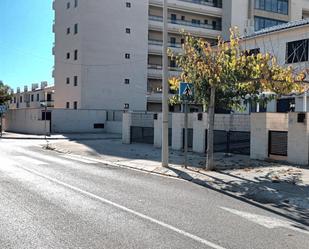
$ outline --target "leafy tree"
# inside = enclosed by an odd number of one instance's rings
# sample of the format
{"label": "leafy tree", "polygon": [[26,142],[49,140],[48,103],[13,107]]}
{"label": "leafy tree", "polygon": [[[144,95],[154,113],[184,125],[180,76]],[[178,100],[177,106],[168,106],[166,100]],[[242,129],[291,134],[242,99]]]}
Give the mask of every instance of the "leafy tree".
{"label": "leafy tree", "polygon": [[11,88],[3,83],[4,82],[0,81],[0,105],[6,104],[11,98],[12,97],[11,92]]}
{"label": "leafy tree", "polygon": [[[241,51],[240,40],[236,29],[231,29],[230,40],[226,42],[219,38],[216,46],[213,46],[208,42],[203,39],[190,36],[186,36],[185,42],[183,46],[183,53],[177,55],[169,53],[176,61],[179,67],[183,69],[179,80],[174,79],[170,80],[171,86],[176,91],[178,81],[193,82],[195,90],[195,101],[203,105],[205,111],[207,108],[209,120],[208,127],[207,161],[206,166],[208,170],[215,170],[213,156],[214,122],[215,108],[215,104],[220,107],[228,109],[242,109],[244,101],[249,100],[258,101],[261,92],[271,92],[275,94],[264,98],[264,101],[268,101],[276,95],[284,95],[293,92],[299,92],[303,91],[302,83],[307,75],[303,72],[296,75],[292,66],[286,67],[278,65],[276,58],[268,53],[251,54],[247,51]],[[177,100],[177,96],[170,101],[174,104]]]}

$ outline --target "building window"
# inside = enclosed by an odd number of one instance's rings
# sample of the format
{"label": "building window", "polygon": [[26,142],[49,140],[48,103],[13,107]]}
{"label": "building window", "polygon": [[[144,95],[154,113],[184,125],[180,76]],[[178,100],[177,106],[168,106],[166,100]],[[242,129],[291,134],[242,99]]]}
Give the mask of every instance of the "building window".
{"label": "building window", "polygon": [[67,30],[67,34],[70,34],[70,27],[68,27]]}
{"label": "building window", "polygon": [[40,96],[41,95],[37,94],[36,99],[37,102],[39,102],[40,98]]}
{"label": "building window", "polygon": [[126,8],[131,8],[131,2],[126,2]]}
{"label": "building window", "polygon": [[77,109],[77,101],[74,101],[74,109]]}
{"label": "building window", "polygon": [[78,7],[78,0],[75,0],[74,2],[74,6],[75,8]]}
{"label": "building window", "polygon": [[78,32],[78,24],[75,24],[74,27],[74,34],[77,34]]}
{"label": "building window", "polygon": [[20,103],[22,103],[23,99],[21,95],[20,98]]}
{"label": "building window", "polygon": [[67,9],[71,8],[70,7],[70,2],[67,2]]}
{"label": "building window", "polygon": [[130,78],[129,80],[128,78],[124,80],[125,85],[126,84],[130,84]]}
{"label": "building window", "polygon": [[255,9],[263,10],[265,11],[277,13],[281,14],[288,15],[289,9],[289,1],[287,0],[255,0]]}
{"label": "building window", "polygon": [[266,18],[260,17],[255,16],[257,17],[254,18],[255,22],[255,31],[257,31],[262,29],[267,28],[278,25],[285,23],[286,23],[286,22],[278,20]]}
{"label": "building window", "polygon": [[126,53],[125,56],[126,59],[130,59],[130,54],[128,53]]}
{"label": "building window", "polygon": [[292,63],[303,62],[308,61],[309,45],[309,39],[303,39],[305,40],[301,40],[290,42],[287,43],[286,60],[287,63]]}
{"label": "building window", "polygon": [[185,16],[181,16],[181,20],[184,21],[185,21]]}
{"label": "building window", "polygon": [[68,76],[66,79],[66,84],[70,84],[70,78]]}
{"label": "building window", "polygon": [[127,103],[124,104],[124,109],[129,109],[129,104]]}
{"label": "building window", "polygon": [[248,50],[244,53],[248,56],[255,55],[258,55],[260,52],[260,48],[256,48]]}
{"label": "building window", "polygon": [[74,60],[78,60],[78,50],[74,50]]}
{"label": "building window", "polygon": [[77,86],[78,84],[78,76],[74,76],[74,86]]}
{"label": "building window", "polygon": [[131,33],[131,29],[130,28],[126,28],[126,33],[129,34]]}
{"label": "building window", "polygon": [[70,54],[69,51],[66,55],[66,59],[70,59]]}
{"label": "building window", "polygon": [[31,98],[31,102],[34,102],[34,95],[32,93]]}
{"label": "building window", "polygon": [[70,107],[70,103],[68,102],[66,102],[66,109],[69,109]]}
{"label": "building window", "polygon": [[16,97],[14,97],[14,103],[16,103]]}

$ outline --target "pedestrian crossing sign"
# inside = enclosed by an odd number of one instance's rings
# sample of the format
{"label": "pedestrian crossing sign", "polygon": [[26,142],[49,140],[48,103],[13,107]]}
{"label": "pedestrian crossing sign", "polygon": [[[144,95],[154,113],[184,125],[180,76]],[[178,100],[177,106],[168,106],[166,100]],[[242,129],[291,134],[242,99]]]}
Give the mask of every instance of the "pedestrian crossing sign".
{"label": "pedestrian crossing sign", "polygon": [[6,112],[7,111],[7,107],[4,105],[0,105],[0,114],[2,114]]}
{"label": "pedestrian crossing sign", "polygon": [[190,83],[181,82],[180,85],[179,91],[179,95],[182,100],[193,100],[194,96],[194,90],[193,85],[194,84]]}

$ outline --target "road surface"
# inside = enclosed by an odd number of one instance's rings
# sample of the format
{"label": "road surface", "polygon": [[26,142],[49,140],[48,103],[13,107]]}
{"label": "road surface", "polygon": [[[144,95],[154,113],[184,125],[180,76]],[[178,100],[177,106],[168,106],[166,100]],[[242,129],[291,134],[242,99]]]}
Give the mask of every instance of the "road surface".
{"label": "road surface", "polygon": [[175,248],[191,249],[196,248],[275,249],[292,248],[309,249],[309,228],[280,216],[193,183],[103,164],[99,161],[81,157],[42,150],[39,141],[23,140],[0,140],[0,249],[7,249],[74,249],[99,249],[138,248],[142,249]]}

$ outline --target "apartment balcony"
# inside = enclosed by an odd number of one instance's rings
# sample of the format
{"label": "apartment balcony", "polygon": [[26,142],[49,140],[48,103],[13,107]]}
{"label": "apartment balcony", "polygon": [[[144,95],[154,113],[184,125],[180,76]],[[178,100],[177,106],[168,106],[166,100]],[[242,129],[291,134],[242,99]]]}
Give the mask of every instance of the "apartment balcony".
{"label": "apartment balcony", "polygon": [[[205,15],[206,14],[210,16],[217,17],[222,17],[223,13],[222,6],[222,1],[220,0],[209,1],[201,0],[170,0],[168,1],[169,7],[170,9],[174,9],[181,10],[189,12],[192,12]],[[160,7],[163,5],[163,0],[150,0],[149,3],[150,5]]]}
{"label": "apartment balcony", "polygon": [[[163,45],[163,41],[157,40],[149,40],[148,43],[148,49],[149,53],[154,54],[162,54],[163,49],[162,47]],[[181,53],[182,51],[182,44],[180,43],[168,43],[168,47],[174,52],[177,53]]]}
{"label": "apartment balcony", "polygon": [[44,106],[49,107],[54,107],[54,100],[46,100],[48,101],[44,100],[41,100],[40,103],[40,107],[46,107]]}
{"label": "apartment balcony", "polygon": [[[150,103],[162,103],[162,90],[161,92],[155,91],[151,91],[153,92],[148,92],[147,95],[147,102]],[[173,94],[169,94],[169,98],[173,97],[175,95]]]}
{"label": "apartment balcony", "polygon": [[[150,64],[148,64],[148,78],[161,79],[162,79],[162,73],[163,75],[162,68],[163,70],[162,65]],[[169,67],[169,77],[178,77],[180,75],[182,70],[180,68],[174,67]]]}
{"label": "apartment balcony", "polygon": [[[169,32],[180,33],[182,30],[196,36],[210,38],[216,39],[217,37],[221,35],[221,25],[215,25],[198,23],[194,23],[189,21],[169,19],[168,22],[168,30]],[[163,30],[163,17],[161,16],[156,16],[150,15],[149,18],[149,29],[154,30],[159,30],[159,31]]]}

